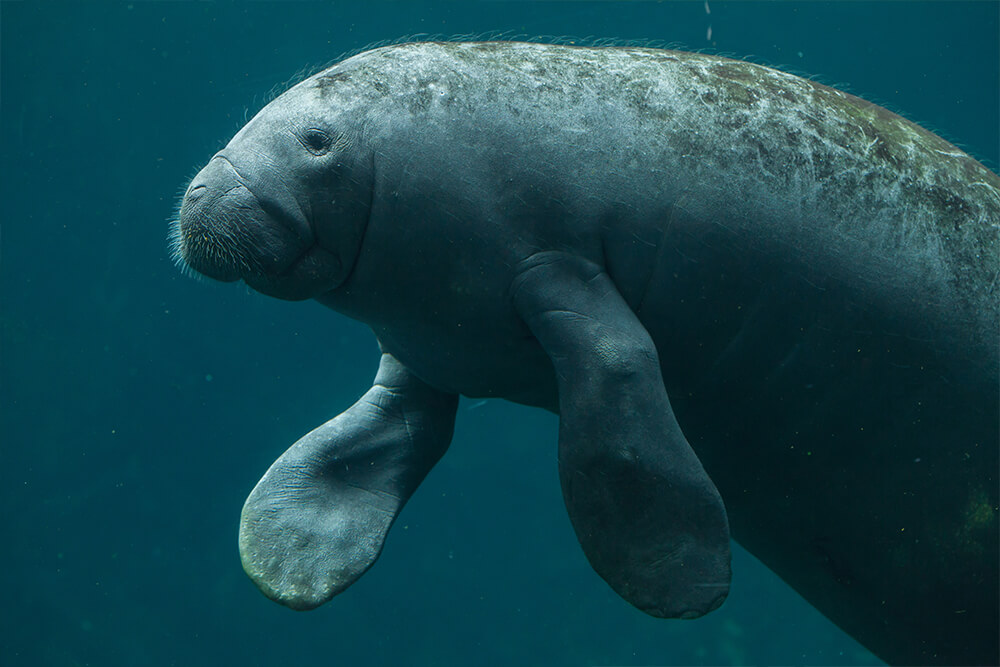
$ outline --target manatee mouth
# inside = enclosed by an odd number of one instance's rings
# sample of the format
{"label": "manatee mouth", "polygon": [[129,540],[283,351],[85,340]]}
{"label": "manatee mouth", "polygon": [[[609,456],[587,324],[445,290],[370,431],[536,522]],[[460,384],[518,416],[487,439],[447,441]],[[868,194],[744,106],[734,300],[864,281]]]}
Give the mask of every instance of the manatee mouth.
{"label": "manatee mouth", "polygon": [[171,231],[172,254],[180,267],[187,272],[193,272],[223,282],[233,282],[254,271],[245,249],[248,241],[243,222],[238,214],[239,210],[253,210],[245,204],[233,206],[238,199],[251,199],[249,192],[243,185],[234,187],[214,196],[208,185],[201,184],[190,187],[184,197]]}
{"label": "manatee mouth", "polygon": [[254,173],[253,186],[228,157],[220,152],[193,179],[182,199],[177,216],[171,228],[172,255],[181,269],[224,282],[233,282],[241,279],[256,290],[282,298],[309,298],[301,294],[316,290],[324,275],[329,275],[332,255],[319,247],[298,203],[281,181],[272,174]]}

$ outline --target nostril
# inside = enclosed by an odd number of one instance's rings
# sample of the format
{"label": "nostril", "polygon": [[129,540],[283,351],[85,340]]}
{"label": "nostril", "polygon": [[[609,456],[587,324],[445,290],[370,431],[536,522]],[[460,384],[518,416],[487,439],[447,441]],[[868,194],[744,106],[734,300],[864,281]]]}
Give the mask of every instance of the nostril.
{"label": "nostril", "polygon": [[186,194],[185,197],[189,198],[194,197],[199,197],[203,195],[205,190],[207,190],[207,186],[203,184],[199,184],[190,188]]}

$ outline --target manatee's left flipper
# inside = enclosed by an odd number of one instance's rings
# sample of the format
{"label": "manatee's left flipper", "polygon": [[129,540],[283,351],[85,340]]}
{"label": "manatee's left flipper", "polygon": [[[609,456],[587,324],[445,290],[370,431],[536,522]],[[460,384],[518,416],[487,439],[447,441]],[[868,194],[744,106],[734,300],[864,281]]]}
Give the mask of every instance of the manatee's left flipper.
{"label": "manatee's left flipper", "polygon": [[248,497],[242,512],[239,539],[240,552],[245,571],[268,597],[297,610],[317,607],[356,581],[378,558],[388,531],[404,504],[447,448],[452,436],[458,396],[437,391],[418,379],[390,354],[384,353],[373,387],[351,408],[300,439],[273,464]]}
{"label": "manatee's left flipper", "polygon": [[596,264],[559,252],[542,252],[528,258],[520,267],[512,287],[513,305],[552,360],[557,377],[560,416],[559,467],[564,498],[575,532],[592,566],[624,599],[653,616],[693,618],[717,608],[729,593],[730,561],[728,521],[722,499],[678,426],[664,387],[654,343],[608,277]]}

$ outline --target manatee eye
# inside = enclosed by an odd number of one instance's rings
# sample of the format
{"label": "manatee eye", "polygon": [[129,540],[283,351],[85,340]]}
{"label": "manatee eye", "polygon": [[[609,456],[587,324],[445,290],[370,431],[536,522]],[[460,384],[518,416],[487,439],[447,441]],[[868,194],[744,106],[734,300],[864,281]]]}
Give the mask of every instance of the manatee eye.
{"label": "manatee eye", "polygon": [[332,142],[330,135],[318,128],[311,128],[300,134],[298,139],[305,149],[317,156],[326,154],[330,149]]}

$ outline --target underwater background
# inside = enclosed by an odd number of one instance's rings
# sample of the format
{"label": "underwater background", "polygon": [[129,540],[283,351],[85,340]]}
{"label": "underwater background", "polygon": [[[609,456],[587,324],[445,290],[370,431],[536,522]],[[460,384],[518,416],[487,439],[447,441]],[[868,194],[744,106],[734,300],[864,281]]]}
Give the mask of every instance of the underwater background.
{"label": "underwater background", "polygon": [[237,286],[202,283],[181,275],[169,258],[166,227],[187,180],[251,116],[294,77],[375,43],[432,36],[556,37],[586,43],[608,38],[744,57],[847,90],[924,124],[997,170],[1000,139],[1000,5],[996,2],[681,2],[0,3],[0,454],[0,666],[285,665],[606,665],[881,664],[749,555],[736,548],[731,596],[722,608],[697,621],[656,621],[626,604],[589,568],[564,512],[556,469],[556,417],[498,401],[462,401],[453,446],[402,513],[377,565],[348,591],[313,613],[295,613],[264,599],[241,570],[235,537],[242,502],[271,462],[300,436],[347,407],[370,386],[379,355],[369,330],[314,303],[284,303]]}

